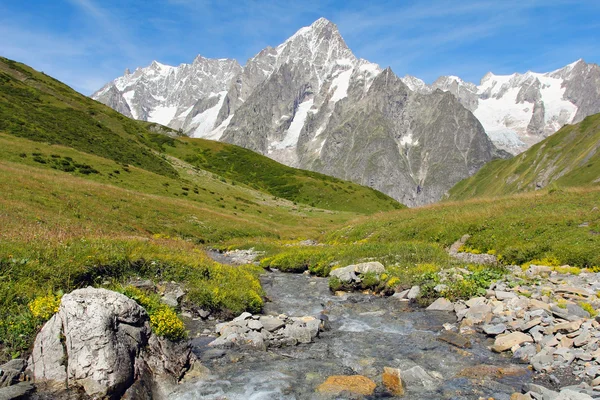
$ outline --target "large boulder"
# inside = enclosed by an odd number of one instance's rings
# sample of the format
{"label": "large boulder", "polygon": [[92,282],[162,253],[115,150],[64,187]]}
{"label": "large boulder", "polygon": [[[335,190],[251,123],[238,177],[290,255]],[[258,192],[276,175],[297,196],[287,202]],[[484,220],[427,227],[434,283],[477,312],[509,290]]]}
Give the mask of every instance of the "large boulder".
{"label": "large boulder", "polygon": [[152,334],[147,313],[136,302],[121,294],[104,289],[87,288],[77,290],[63,296],[59,310],[44,326],[36,338],[33,351],[27,365],[37,382],[44,382],[48,387],[58,390],[79,386],[90,396],[96,398],[118,398],[129,390],[140,396],[143,391],[152,391],[146,394],[155,398],[166,397],[169,382],[174,383],[183,375],[191,360],[191,350],[186,343],[171,343]]}

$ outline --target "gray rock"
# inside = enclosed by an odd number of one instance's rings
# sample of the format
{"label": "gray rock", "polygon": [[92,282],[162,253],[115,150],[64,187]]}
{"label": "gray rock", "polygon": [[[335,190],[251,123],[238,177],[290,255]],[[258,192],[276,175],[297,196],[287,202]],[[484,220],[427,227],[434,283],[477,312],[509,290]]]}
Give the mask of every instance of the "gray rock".
{"label": "gray rock", "polygon": [[248,322],[248,328],[259,331],[263,328],[263,324],[259,321],[257,320],[252,320]]}
{"label": "gray rock", "polygon": [[4,387],[0,387],[0,400],[24,400],[29,399],[31,395],[35,390],[34,386],[28,382],[23,382],[10,386]]}
{"label": "gray rock", "polygon": [[413,367],[402,371],[401,373],[402,379],[409,389],[412,386],[419,386],[423,387],[428,390],[434,389],[437,385],[439,381],[439,377],[429,373],[419,366],[415,366]]}
{"label": "gray rock", "polygon": [[384,273],[385,271],[385,267],[379,262],[366,262],[364,263],[356,264],[354,269],[356,273],[360,274],[373,273],[378,275]]}
{"label": "gray rock", "polygon": [[420,292],[420,286],[413,286],[409,291],[406,297],[406,298],[410,300],[414,300],[419,296]]}
{"label": "gray rock", "polygon": [[582,308],[576,304],[568,303],[567,306],[567,312],[569,315],[573,315],[582,318],[590,318],[590,314]]}
{"label": "gray rock", "polygon": [[501,323],[500,324],[490,325],[492,324],[487,324],[482,326],[482,329],[486,334],[491,335],[498,335],[506,331],[506,325]]}
{"label": "gray rock", "polygon": [[52,387],[59,389],[69,387],[82,387],[88,395],[94,397],[121,396],[131,385],[140,384],[140,379],[151,380],[145,387],[152,388],[155,396],[164,396],[168,390],[167,382],[176,383],[188,366],[192,350],[187,344],[173,344],[158,338],[151,333],[146,312],[134,301],[121,294],[103,289],[86,288],[77,290],[63,296],[59,310],[44,326],[36,338],[33,351],[28,363],[28,367],[37,381],[45,381]]}
{"label": "gray rock", "polygon": [[523,391],[541,395],[544,400],[546,399],[551,400],[556,400],[558,393],[539,385],[531,383],[523,384]]}
{"label": "gray rock", "polygon": [[505,300],[518,297],[515,293],[511,292],[496,290],[495,293],[496,298],[499,300]]}
{"label": "gray rock", "polygon": [[523,346],[516,350],[513,354],[513,358],[525,363],[529,362],[537,353],[536,346],[532,344],[528,344]]}
{"label": "gray rock", "polygon": [[312,317],[305,317],[296,319],[293,323],[288,325],[284,328],[282,333],[285,337],[293,339],[300,343],[311,343],[314,338],[318,335],[319,331],[320,321]]}
{"label": "gray rock", "polygon": [[397,293],[393,293],[395,294],[391,296],[393,297],[400,300],[406,299],[408,294],[410,291],[410,289],[408,289]]}
{"label": "gray rock", "polygon": [[438,299],[434,301],[431,305],[426,308],[426,310],[435,311],[444,311],[453,312],[454,310],[454,304],[450,301],[444,298],[438,298]]}
{"label": "gray rock", "polygon": [[276,317],[266,316],[260,316],[259,321],[268,332],[273,332],[278,329],[284,326],[286,324],[283,320]]}
{"label": "gray rock", "polygon": [[341,282],[346,283],[352,282],[357,280],[357,277],[354,270],[354,265],[350,265],[345,267],[332,270],[330,272],[329,276],[336,277],[341,281]]}
{"label": "gray rock", "polygon": [[558,396],[553,399],[555,400],[592,400],[594,399],[590,395],[569,389],[564,389],[562,390],[561,390]]}
{"label": "gray rock", "polygon": [[237,317],[233,319],[233,322],[244,321],[252,317],[252,314],[248,312],[244,312]]}
{"label": "gray rock", "polygon": [[0,366],[0,387],[4,387],[12,385],[18,382],[27,365],[27,361],[23,359],[14,359]]}

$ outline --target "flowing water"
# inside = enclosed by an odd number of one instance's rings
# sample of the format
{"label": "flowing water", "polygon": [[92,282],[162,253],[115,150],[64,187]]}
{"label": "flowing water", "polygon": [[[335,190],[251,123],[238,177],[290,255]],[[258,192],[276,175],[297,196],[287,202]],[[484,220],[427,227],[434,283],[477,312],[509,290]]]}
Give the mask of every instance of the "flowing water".
{"label": "flowing water", "polygon": [[[181,385],[174,398],[181,399],[321,399],[316,389],[329,375],[364,375],[376,382],[378,386],[372,398],[391,398],[381,383],[381,375],[384,367],[407,369],[418,366],[429,373],[422,379],[415,378],[407,384],[405,399],[474,399],[483,398],[509,399],[512,392],[520,391],[522,383],[532,380],[530,375],[524,367],[524,374],[500,378],[472,372],[484,370],[472,367],[482,364],[504,367],[511,366],[511,360],[493,353],[485,347],[491,344],[487,338],[477,335],[471,338],[473,348],[462,350],[436,339],[444,323],[456,321],[452,313],[432,312],[412,307],[395,299],[357,293],[335,296],[329,291],[327,279],[295,274],[272,272],[262,276],[263,286],[270,301],[265,306],[265,314],[286,314],[290,316],[317,315],[323,311],[329,318],[331,329],[320,334],[313,343],[267,350],[215,349],[206,346],[210,338],[195,340],[195,351],[207,369],[202,375]],[[461,371],[470,367],[472,373],[461,376]]]}

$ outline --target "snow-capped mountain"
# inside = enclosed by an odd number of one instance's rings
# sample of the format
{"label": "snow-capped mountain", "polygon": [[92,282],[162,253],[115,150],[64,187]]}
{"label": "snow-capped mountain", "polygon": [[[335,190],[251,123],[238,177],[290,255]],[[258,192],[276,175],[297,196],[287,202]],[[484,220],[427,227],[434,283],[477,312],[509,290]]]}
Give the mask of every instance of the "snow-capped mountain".
{"label": "snow-capped mountain", "polygon": [[[126,70],[124,76],[117,78],[92,95],[91,97],[113,108],[127,116],[137,119],[155,122],[185,131],[196,130],[201,134],[210,132],[231,82],[242,72],[242,68],[236,60],[226,59],[209,59],[199,56],[190,64],[182,64],[176,68],[153,61],[149,67],[138,68],[132,73]],[[216,111],[212,121],[207,121],[206,115],[201,117],[206,111],[212,109]]]}
{"label": "snow-capped mountain", "polygon": [[472,111],[485,128],[487,134],[497,146],[515,154],[519,153],[552,134],[566,124],[579,122],[589,115],[600,112],[600,68],[595,64],[587,64],[581,59],[560,69],[546,73],[527,72],[523,74],[495,75],[491,72],[485,75],[478,86],[454,76],[442,76],[431,85],[427,85],[421,80],[411,76],[404,77],[403,81],[412,89],[422,93],[430,93],[437,89],[454,94],[465,107]]}
{"label": "snow-capped mountain", "polygon": [[377,65],[355,57],[345,43],[334,23],[322,18],[310,26],[303,28],[279,46],[262,50],[242,68],[234,60],[209,60],[198,57],[193,64],[170,67],[156,63],[115,80],[92,96],[124,113],[140,119],[151,120],[182,129],[190,135],[229,142],[251,149],[288,165],[322,172],[376,188],[411,206],[425,204],[438,200],[458,181],[472,174],[488,161],[503,154],[496,149],[473,114],[452,95],[441,91],[412,90],[388,68],[384,71]]}

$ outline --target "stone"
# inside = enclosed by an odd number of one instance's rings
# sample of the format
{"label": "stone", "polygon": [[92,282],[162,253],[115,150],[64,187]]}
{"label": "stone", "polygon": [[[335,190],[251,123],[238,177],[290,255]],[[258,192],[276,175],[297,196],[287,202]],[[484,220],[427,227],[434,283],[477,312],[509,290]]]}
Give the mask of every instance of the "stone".
{"label": "stone", "polygon": [[317,336],[319,332],[320,320],[313,317],[304,317],[304,318],[296,320],[291,324],[286,325],[282,332],[285,337],[293,339],[300,343],[311,343],[313,339]]}
{"label": "stone", "polygon": [[179,307],[181,301],[185,293],[178,285],[169,284],[166,290],[161,298],[161,302],[170,306],[171,307],[175,308]]}
{"label": "stone", "polygon": [[360,274],[373,273],[377,275],[381,274],[385,272],[385,267],[379,262],[366,262],[364,263],[356,264],[354,267],[354,272]]}
{"label": "stone", "polygon": [[390,393],[395,396],[400,396],[404,395],[404,385],[401,377],[401,373],[400,369],[388,367],[384,367],[384,371],[382,375],[382,381],[383,385],[387,388]]}
{"label": "stone", "polygon": [[421,386],[428,390],[433,389],[437,386],[436,380],[442,379],[439,374],[429,373],[418,365],[406,370],[404,370],[401,372],[403,380],[407,387],[414,386]]}
{"label": "stone", "polygon": [[263,328],[263,324],[258,320],[250,320],[247,325],[248,327],[249,328],[253,330],[259,331]]}
{"label": "stone", "polygon": [[600,386],[600,376],[597,377],[591,381],[591,386],[595,387]]}
{"label": "stone", "polygon": [[406,297],[406,298],[410,300],[414,300],[419,296],[420,292],[420,286],[413,286],[409,291]]}
{"label": "stone", "polygon": [[135,301],[121,294],[104,289],[86,288],[77,290],[63,296],[59,310],[42,328],[36,339],[28,365],[36,381],[45,383],[58,390],[68,387],[80,387],[91,397],[121,397],[127,390],[144,387],[149,391],[148,396],[163,397],[168,393],[168,383],[175,384],[189,366],[191,355],[191,348],[188,343],[174,343],[158,338],[151,333],[148,315]]}
{"label": "stone", "polygon": [[519,330],[524,332],[529,330],[538,325],[542,322],[542,318],[538,317],[538,318],[531,319],[530,321],[522,323],[518,327]]}
{"label": "stone", "polygon": [[326,381],[316,388],[319,393],[331,395],[339,395],[345,392],[356,395],[368,396],[373,394],[377,384],[370,379],[361,375],[349,375],[351,376],[340,375],[327,377]]}
{"label": "stone", "polygon": [[234,322],[244,321],[252,317],[252,314],[248,312],[244,312],[237,317],[232,320]]}
{"label": "stone", "polygon": [[590,318],[590,314],[581,307],[579,305],[568,303],[567,306],[567,311],[569,315],[573,315],[582,318]]}
{"label": "stone", "polygon": [[525,363],[529,362],[537,353],[537,350],[535,345],[531,344],[527,344],[527,345],[521,347],[520,348],[513,352],[513,359],[515,359]]}
{"label": "stone", "polygon": [[454,304],[450,301],[442,297],[443,298],[439,298],[433,302],[430,306],[426,308],[426,310],[433,311],[446,311],[453,312],[454,310]]}
{"label": "stone", "polygon": [[441,293],[447,290],[448,288],[448,286],[444,284],[439,284],[434,287],[434,291],[438,293]]}
{"label": "stone", "polygon": [[573,332],[579,329],[580,328],[583,321],[581,320],[577,320],[575,321],[560,323],[555,325],[550,329],[551,333],[559,332],[564,333],[568,333]]}
{"label": "stone", "polygon": [[27,382],[20,382],[20,383],[10,386],[0,388],[0,400],[25,400],[30,398],[31,394],[35,391],[35,387],[31,383]]}
{"label": "stone", "polygon": [[590,335],[589,331],[586,330],[578,335],[578,336],[574,338],[574,343],[573,343],[575,347],[580,347],[586,344],[590,341]]}
{"label": "stone", "polygon": [[4,364],[0,365],[0,387],[10,386],[17,383],[21,377],[21,374],[24,372],[27,365],[27,361],[23,359],[14,359]]}
{"label": "stone", "polygon": [[496,352],[502,352],[507,350],[518,344],[519,345],[523,343],[529,343],[533,341],[530,335],[525,334],[521,332],[513,332],[509,334],[496,337],[492,350]]}
{"label": "stone", "polygon": [[525,271],[525,275],[528,277],[532,278],[537,276],[544,277],[549,277],[552,271],[552,268],[548,266],[543,266],[535,265],[531,264],[527,270]]}
{"label": "stone", "polygon": [[496,324],[492,325],[493,324],[487,324],[482,326],[482,329],[486,334],[491,335],[495,335],[502,334],[505,330],[506,332],[506,325],[501,323],[500,324]]}
{"label": "stone", "polygon": [[530,393],[533,393],[541,395],[544,400],[548,399],[549,400],[555,400],[558,395],[559,394],[555,392],[540,385],[529,383],[523,385],[523,390]]}
{"label": "stone", "polygon": [[330,271],[329,276],[338,278],[341,282],[345,283],[349,283],[358,280],[354,270],[355,266],[354,265],[350,265],[345,267],[335,269]]}
{"label": "stone", "polygon": [[443,330],[436,339],[442,341],[443,341],[457,347],[462,348],[471,348],[471,344],[470,340],[461,335],[456,333],[449,330]]}
{"label": "stone", "polygon": [[476,304],[468,309],[466,313],[464,318],[470,321],[471,324],[488,323],[491,321],[492,315],[491,310],[491,306],[486,304]]}
{"label": "stone", "polygon": [[529,395],[525,394],[517,393],[513,393],[510,398],[510,400],[530,400],[532,399]]}
{"label": "stone", "polygon": [[515,293],[504,291],[496,290],[494,294],[497,299],[502,301],[503,300],[507,300],[512,298],[516,298],[518,297]]}
{"label": "stone", "polygon": [[465,302],[466,305],[471,308],[472,307],[474,307],[478,305],[487,304],[486,298],[484,297],[474,297]]}
{"label": "stone", "polygon": [[554,400],[592,400],[594,399],[590,395],[573,390],[569,389],[562,389],[559,394]]}
{"label": "stone", "polygon": [[457,376],[472,379],[501,378],[511,376],[519,376],[528,374],[528,370],[522,367],[514,366],[501,367],[487,364],[480,364],[467,367],[460,371]]}
{"label": "stone", "polygon": [[406,299],[407,296],[410,291],[410,289],[408,289],[397,293],[393,293],[395,294],[391,296],[393,297],[400,300]]}

